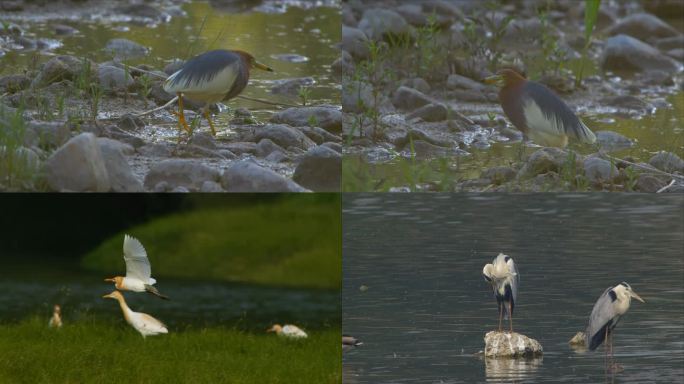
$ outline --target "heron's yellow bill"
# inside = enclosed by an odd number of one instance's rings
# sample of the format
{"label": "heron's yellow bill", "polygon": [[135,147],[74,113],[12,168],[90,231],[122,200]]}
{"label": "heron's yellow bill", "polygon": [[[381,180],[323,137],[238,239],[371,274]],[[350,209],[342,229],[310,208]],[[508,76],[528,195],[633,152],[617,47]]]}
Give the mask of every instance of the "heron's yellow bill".
{"label": "heron's yellow bill", "polygon": [[255,61],[254,63],[254,67],[262,70],[270,72],[274,72],[274,70],[270,67],[266,65]]}
{"label": "heron's yellow bill", "polygon": [[645,303],[645,301],[638,295],[633,291],[631,291],[630,294],[632,297],[643,303]]}

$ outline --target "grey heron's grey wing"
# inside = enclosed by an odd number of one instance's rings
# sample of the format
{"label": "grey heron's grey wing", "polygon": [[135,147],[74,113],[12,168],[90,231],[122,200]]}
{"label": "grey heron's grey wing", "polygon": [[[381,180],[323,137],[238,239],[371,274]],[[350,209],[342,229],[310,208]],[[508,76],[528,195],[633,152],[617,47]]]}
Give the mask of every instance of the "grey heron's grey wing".
{"label": "grey heron's grey wing", "polygon": [[228,90],[225,86],[232,84],[238,75],[241,65],[241,59],[239,55],[233,52],[222,50],[216,50],[202,54],[191,59],[184,65],[182,69],[170,76],[164,83],[164,90],[170,93],[175,93],[179,92],[188,93],[221,94],[225,94]]}
{"label": "grey heron's grey wing", "polygon": [[589,323],[585,333],[589,342],[588,347],[593,350],[602,342],[605,335],[604,327],[613,321],[616,314],[613,303],[616,297],[614,292],[612,290],[613,287],[608,287],[599,298],[595,304],[590,315]]}

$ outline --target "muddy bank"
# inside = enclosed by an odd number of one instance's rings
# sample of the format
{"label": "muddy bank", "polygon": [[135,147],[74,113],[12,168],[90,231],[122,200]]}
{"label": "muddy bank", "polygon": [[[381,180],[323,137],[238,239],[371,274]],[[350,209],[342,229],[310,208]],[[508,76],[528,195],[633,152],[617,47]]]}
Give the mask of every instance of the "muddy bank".
{"label": "muddy bank", "polygon": [[[684,191],[682,127],[684,108],[682,82],[684,38],[681,19],[660,20],[661,9],[635,1],[616,4],[601,4],[597,24],[589,44],[585,45],[583,3],[568,1],[555,2],[548,7],[540,2],[421,2],[365,1],[343,3],[343,55],[339,62],[343,72],[344,149],[343,190],[430,191],[538,191],[591,190],[652,192],[663,191]],[[571,144],[567,149],[543,148],[527,140],[513,127],[499,105],[498,89],[481,81],[502,66],[511,66],[556,92],[599,137],[596,145]]]}

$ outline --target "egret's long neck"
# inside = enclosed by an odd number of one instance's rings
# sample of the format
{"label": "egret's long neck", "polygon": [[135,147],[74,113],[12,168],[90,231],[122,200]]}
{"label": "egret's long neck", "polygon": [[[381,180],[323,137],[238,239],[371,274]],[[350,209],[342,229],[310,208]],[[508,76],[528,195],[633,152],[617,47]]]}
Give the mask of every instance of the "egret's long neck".
{"label": "egret's long neck", "polygon": [[132,311],[127,305],[123,297],[118,297],[117,299],[119,303],[123,313],[126,320],[130,322],[130,318],[129,316]]}

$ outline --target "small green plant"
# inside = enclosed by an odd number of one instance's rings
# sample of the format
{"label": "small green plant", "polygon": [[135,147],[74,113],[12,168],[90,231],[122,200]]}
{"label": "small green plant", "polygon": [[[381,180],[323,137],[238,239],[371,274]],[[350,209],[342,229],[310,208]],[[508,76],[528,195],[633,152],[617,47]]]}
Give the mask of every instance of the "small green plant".
{"label": "small green plant", "polygon": [[91,111],[90,109],[91,114],[91,118],[93,121],[97,121],[98,112],[101,99],[103,94],[103,90],[99,84],[94,83],[89,86],[90,95]]}
{"label": "small green plant", "polygon": [[320,125],[318,120],[315,115],[310,115],[308,119],[307,124],[311,127],[316,127]]}
{"label": "small green plant", "polygon": [[28,188],[32,185],[37,173],[37,158],[34,153],[23,147],[26,129],[26,125],[23,115],[23,105],[13,112],[6,109],[0,103],[0,189],[8,188],[12,189],[21,188]]}
{"label": "small green plant", "polygon": [[580,85],[583,77],[585,64],[587,60],[587,55],[591,40],[591,36],[598,17],[598,13],[600,5],[600,0],[585,0],[585,9],[584,22],[585,32],[584,30],[585,43],[582,50],[582,57],[579,70],[576,76],[576,86]]}
{"label": "small green plant", "polygon": [[310,88],[305,86],[301,86],[298,91],[298,95],[300,100],[302,104],[302,106],[307,106],[310,96],[310,92],[311,92]]}
{"label": "small green plant", "polygon": [[145,104],[146,108],[148,104],[148,97],[151,91],[152,84],[152,80],[150,76],[146,74],[142,74],[138,79],[139,79],[141,85],[141,89],[140,94]]}

